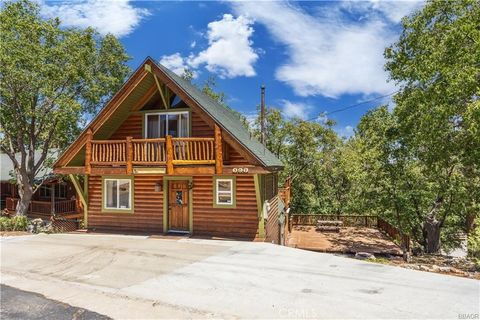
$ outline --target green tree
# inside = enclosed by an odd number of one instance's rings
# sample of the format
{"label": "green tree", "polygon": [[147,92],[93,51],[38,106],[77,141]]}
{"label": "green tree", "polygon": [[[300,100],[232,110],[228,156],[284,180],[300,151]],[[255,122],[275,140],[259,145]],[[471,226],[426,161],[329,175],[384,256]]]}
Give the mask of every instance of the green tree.
{"label": "green tree", "polygon": [[[3,3],[0,13],[0,99],[1,109],[0,122],[1,150],[7,154],[13,163],[20,199],[16,212],[21,215],[26,213],[32,196],[37,189],[34,183],[36,176],[49,162],[49,149],[54,148],[62,148],[68,145],[77,135],[87,113],[93,113],[120,87],[130,70],[124,63],[129,59],[119,41],[112,34],[102,37],[92,29],[62,28],[59,19],[45,20],[41,18],[39,4],[24,0]],[[37,149],[41,152],[39,158],[34,154]],[[14,155],[20,154],[19,159]]]}
{"label": "green tree", "polygon": [[411,150],[413,156],[421,162],[420,170],[428,186],[428,208],[422,208],[423,225],[422,230],[425,235],[425,251],[430,252],[437,252],[440,248],[441,231],[447,220],[457,220],[466,210],[461,208],[474,205],[464,197],[458,198],[458,190],[465,189],[465,170],[478,173],[480,160],[478,151],[480,147],[478,133],[478,98],[480,94],[480,10],[480,2],[473,0],[461,0],[451,1],[428,1],[423,9],[403,19],[403,31],[397,43],[385,50],[386,68],[392,79],[402,88],[394,98],[396,104],[395,113],[398,118],[399,129],[406,147]]}

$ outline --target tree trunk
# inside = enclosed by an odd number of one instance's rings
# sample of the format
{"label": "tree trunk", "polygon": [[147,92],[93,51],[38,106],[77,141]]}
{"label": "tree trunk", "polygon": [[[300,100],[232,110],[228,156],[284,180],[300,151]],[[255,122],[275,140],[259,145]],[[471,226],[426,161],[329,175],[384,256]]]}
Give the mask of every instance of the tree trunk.
{"label": "tree trunk", "polygon": [[19,194],[20,198],[17,205],[16,212],[17,215],[26,215],[28,212],[29,206],[33,195],[33,191],[31,187],[30,186],[26,186],[23,188],[19,188]]}
{"label": "tree trunk", "polygon": [[431,217],[427,217],[423,224],[425,243],[424,248],[426,253],[437,253],[440,249],[440,237],[441,225],[440,221],[436,220],[436,219]]}
{"label": "tree trunk", "polygon": [[27,215],[28,211],[31,200],[34,193],[32,184],[27,174],[18,173],[17,176],[19,199],[16,209],[16,215]]}

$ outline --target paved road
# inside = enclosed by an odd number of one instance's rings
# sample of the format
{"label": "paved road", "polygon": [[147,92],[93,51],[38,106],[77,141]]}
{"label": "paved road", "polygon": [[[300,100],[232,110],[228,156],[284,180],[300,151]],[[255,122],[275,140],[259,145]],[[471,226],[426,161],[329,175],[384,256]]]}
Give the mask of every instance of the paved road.
{"label": "paved road", "polygon": [[81,308],[77,308],[54,300],[48,299],[41,295],[36,293],[28,292],[4,285],[0,285],[0,318],[3,320],[24,320],[45,319],[68,320],[72,319],[79,320],[105,320],[110,318]]}
{"label": "paved road", "polygon": [[261,243],[188,239],[172,240],[129,236],[87,235],[39,235],[1,239],[1,283],[28,291],[37,292],[49,298],[115,318],[304,318],[447,318],[456,319],[479,314],[479,281],[376,264],[325,254]]}

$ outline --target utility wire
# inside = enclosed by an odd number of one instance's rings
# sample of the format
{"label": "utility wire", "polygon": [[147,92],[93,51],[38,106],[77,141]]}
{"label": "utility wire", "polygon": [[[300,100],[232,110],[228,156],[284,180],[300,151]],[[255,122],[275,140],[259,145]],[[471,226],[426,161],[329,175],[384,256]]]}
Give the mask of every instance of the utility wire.
{"label": "utility wire", "polygon": [[[351,105],[337,109],[334,110],[329,112],[327,111],[322,114],[328,115],[336,113],[345,111],[359,106],[373,102],[378,100],[384,98],[391,96],[399,92],[401,90],[399,90],[380,96],[378,96],[369,100],[364,101]],[[317,120],[320,116],[322,113],[321,114],[316,116],[316,117],[304,120],[302,121],[310,121]]]}

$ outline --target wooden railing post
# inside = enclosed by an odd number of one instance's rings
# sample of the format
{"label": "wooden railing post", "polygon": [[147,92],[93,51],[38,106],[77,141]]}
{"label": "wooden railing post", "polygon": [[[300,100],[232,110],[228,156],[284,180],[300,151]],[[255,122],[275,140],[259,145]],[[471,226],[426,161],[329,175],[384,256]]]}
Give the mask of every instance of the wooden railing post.
{"label": "wooden railing post", "polygon": [[133,170],[133,163],[132,165],[133,158],[133,154],[132,137],[128,136],[130,137],[126,137],[126,172],[128,175],[132,174]]}
{"label": "wooden railing post", "polygon": [[215,126],[214,130],[215,152],[215,173],[218,174],[222,174],[223,172],[223,163],[222,144],[221,129],[216,123]]}
{"label": "wooden railing post", "polygon": [[173,174],[174,169],[173,168],[173,161],[174,157],[173,152],[174,152],[173,145],[172,137],[171,135],[167,135],[165,136],[166,142],[166,154],[167,152],[166,164],[167,174]]}
{"label": "wooden railing post", "polygon": [[92,148],[92,142],[93,133],[91,129],[89,128],[87,131],[86,140],[85,159],[85,174],[90,174],[91,172],[91,168]]}

